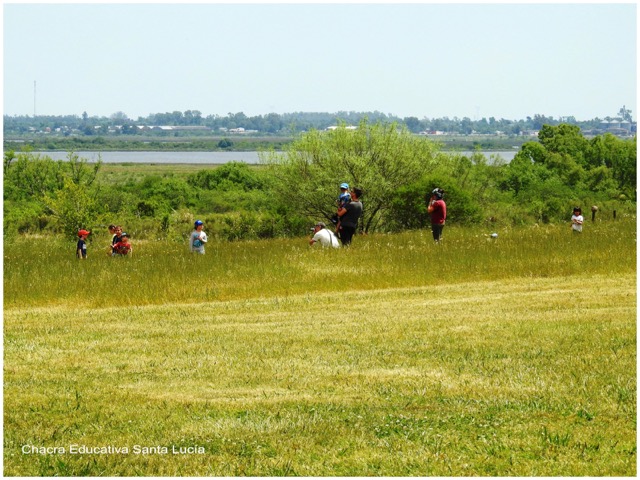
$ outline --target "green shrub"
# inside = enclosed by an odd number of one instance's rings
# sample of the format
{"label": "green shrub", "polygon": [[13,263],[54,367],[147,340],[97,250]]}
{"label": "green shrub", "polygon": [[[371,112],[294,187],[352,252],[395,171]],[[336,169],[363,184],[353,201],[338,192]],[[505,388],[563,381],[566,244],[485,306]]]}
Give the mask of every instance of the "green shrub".
{"label": "green shrub", "polygon": [[427,203],[431,195],[432,190],[437,187],[442,188],[445,192],[445,201],[447,205],[447,222],[466,224],[478,223],[482,218],[480,207],[467,191],[460,189],[454,181],[448,179],[431,177],[433,178],[424,178],[417,182],[405,187],[399,188],[391,203],[391,214],[392,222],[388,229],[395,230],[426,228],[430,225],[430,216],[427,212]]}
{"label": "green shrub", "polygon": [[187,179],[188,184],[195,187],[207,190],[221,190],[221,191],[242,189],[246,191],[263,188],[264,182],[257,173],[246,164],[241,162],[230,162],[214,169],[203,170],[189,176]]}

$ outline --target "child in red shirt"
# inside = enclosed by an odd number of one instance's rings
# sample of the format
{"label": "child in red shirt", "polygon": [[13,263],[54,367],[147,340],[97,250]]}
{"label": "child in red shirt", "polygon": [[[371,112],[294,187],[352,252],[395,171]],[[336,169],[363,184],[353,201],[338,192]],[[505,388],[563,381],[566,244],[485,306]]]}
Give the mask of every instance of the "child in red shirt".
{"label": "child in red shirt", "polygon": [[124,256],[132,253],[132,246],[129,242],[129,238],[128,234],[123,232],[120,236],[120,241],[114,244],[112,248],[113,248],[113,252],[114,256],[116,255],[120,256]]}

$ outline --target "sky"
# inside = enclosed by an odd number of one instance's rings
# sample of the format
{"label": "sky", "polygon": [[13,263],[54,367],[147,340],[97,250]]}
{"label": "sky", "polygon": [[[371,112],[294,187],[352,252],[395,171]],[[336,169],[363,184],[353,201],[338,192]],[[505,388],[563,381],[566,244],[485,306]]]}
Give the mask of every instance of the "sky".
{"label": "sky", "polygon": [[637,7],[635,2],[619,3],[357,3],[153,3],[63,3],[31,3],[3,1],[3,111],[5,115],[70,115],[109,116],[121,111],[134,120],[155,113],[196,110],[207,116],[242,112],[248,116],[302,112],[376,111],[400,117],[525,119],[537,114],[554,117],[574,116],[578,121],[617,115],[623,104],[637,119]]}

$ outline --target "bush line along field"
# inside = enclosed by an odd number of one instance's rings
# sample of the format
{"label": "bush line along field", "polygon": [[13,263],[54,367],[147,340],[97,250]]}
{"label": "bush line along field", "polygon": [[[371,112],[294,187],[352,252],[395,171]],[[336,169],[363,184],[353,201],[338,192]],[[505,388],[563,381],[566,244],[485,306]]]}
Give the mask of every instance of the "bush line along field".
{"label": "bush line along field", "polygon": [[346,182],[363,190],[364,209],[360,224],[365,232],[397,232],[429,226],[424,195],[437,187],[446,190],[448,224],[464,225],[510,226],[567,222],[573,207],[579,204],[586,214],[591,206],[598,206],[602,216],[636,211],[636,139],[619,139],[609,134],[586,139],[575,125],[543,126],[536,141],[524,142],[509,164],[485,156],[482,152],[445,154],[442,145],[393,125],[362,122],[354,131],[342,126],[329,132],[309,131],[295,138],[282,152],[270,148],[259,152],[260,168],[233,161],[214,168],[203,165],[199,171],[168,165],[163,169],[150,165],[147,175],[141,166],[110,167],[104,172],[101,162],[90,164],[71,151],[66,161],[54,161],[45,155],[24,152],[6,151],[4,157],[4,237],[26,234],[64,234],[73,237],[80,228],[94,231],[112,223],[123,224],[133,240],[164,238],[184,240],[197,217],[205,222],[207,233],[225,240],[248,240],[303,236],[316,221],[328,221],[334,213],[339,184]]}
{"label": "bush line along field", "polygon": [[[4,474],[10,476],[148,475],[163,476],[636,476],[636,220],[622,215],[617,221],[586,222],[584,234],[572,234],[568,224],[500,229],[497,241],[479,227],[446,227],[443,244],[435,246],[427,230],[357,236],[351,248],[335,251],[309,248],[304,238],[210,243],[204,256],[189,256],[186,246],[169,241],[140,241],[132,258],[106,257],[107,236],[95,235],[86,262],[75,261],[68,241],[49,237],[4,239]],[[128,448],[128,453],[70,454],[70,446]],[[24,446],[67,448],[65,454],[24,453]],[[134,453],[143,446],[156,453]]]}

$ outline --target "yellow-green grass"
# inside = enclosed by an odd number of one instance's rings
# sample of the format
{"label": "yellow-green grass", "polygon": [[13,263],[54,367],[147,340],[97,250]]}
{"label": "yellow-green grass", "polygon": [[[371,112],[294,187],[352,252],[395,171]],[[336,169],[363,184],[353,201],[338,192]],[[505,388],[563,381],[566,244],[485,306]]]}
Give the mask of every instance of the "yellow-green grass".
{"label": "yellow-green grass", "polygon": [[75,257],[75,241],[49,238],[18,238],[4,242],[4,308],[57,305],[97,307],[232,300],[326,292],[338,293],[352,289],[377,289],[472,281],[560,276],[579,274],[619,274],[635,271],[636,233],[634,218],[616,222],[598,222],[586,225],[584,234],[573,234],[568,225],[561,225],[499,230],[496,241],[487,235],[491,230],[445,227],[445,237],[441,245],[434,244],[430,231],[417,231],[394,235],[356,236],[351,248],[332,251],[309,247],[307,239],[280,239],[228,243],[210,239],[204,256],[189,254],[186,243],[132,239],[135,254],[130,258],[113,258],[106,255],[109,238],[100,231],[90,240],[88,261],[78,261]]}
{"label": "yellow-green grass", "polygon": [[[210,244],[206,255],[194,257],[169,244],[142,244],[131,259],[112,259],[96,252],[87,262],[68,261],[69,251],[60,252],[55,241],[32,239],[28,251],[22,240],[5,244],[4,377],[4,475],[64,475],[435,476],[632,476],[636,474],[636,309],[635,222],[590,225],[581,236],[571,234],[565,226],[503,231],[495,243],[480,232],[451,228],[442,246],[433,245],[428,232],[356,238],[351,249],[334,252],[308,248],[302,240]],[[129,454],[70,454],[70,445],[129,449]],[[66,448],[65,454],[22,453],[24,446]],[[135,446],[166,447],[169,453],[137,454]],[[202,449],[205,453],[171,454],[172,447]]]}

